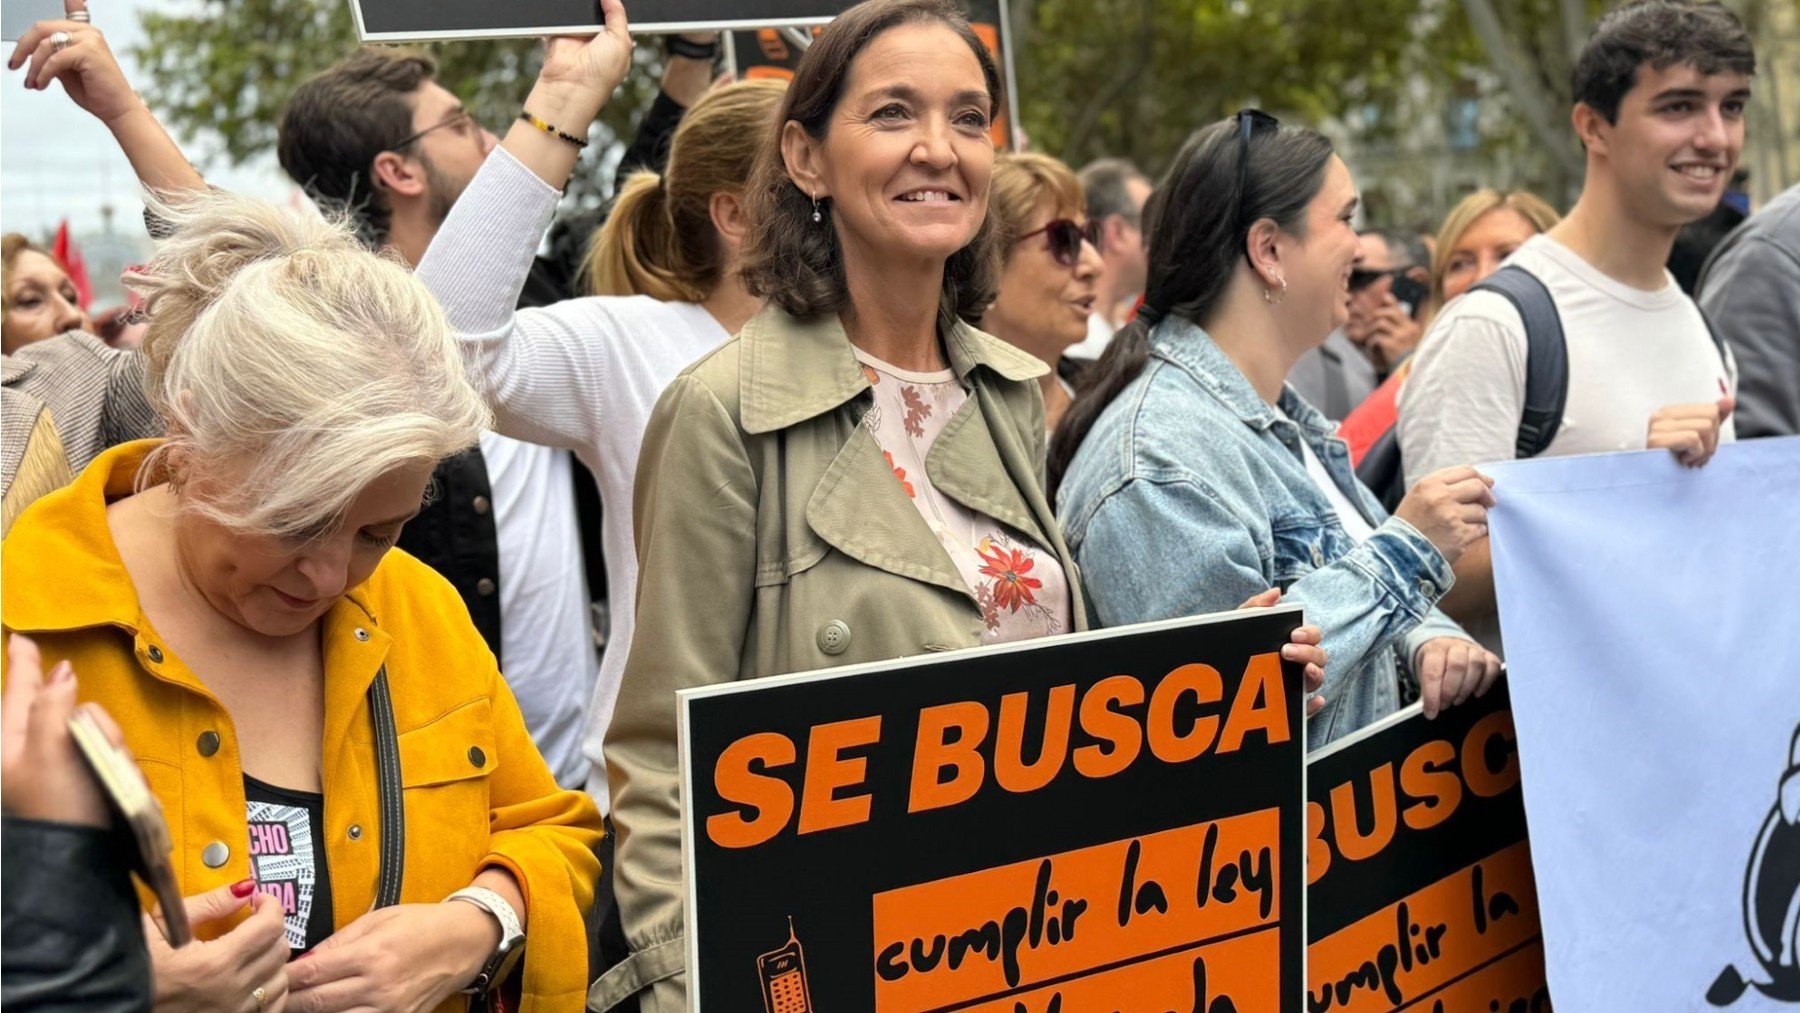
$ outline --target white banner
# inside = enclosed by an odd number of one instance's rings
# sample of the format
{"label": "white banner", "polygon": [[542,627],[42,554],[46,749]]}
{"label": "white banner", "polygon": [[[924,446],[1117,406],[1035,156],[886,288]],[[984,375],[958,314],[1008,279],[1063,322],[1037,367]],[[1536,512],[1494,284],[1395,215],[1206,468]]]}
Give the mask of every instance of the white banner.
{"label": "white banner", "polygon": [[1622,1010],[1800,1011],[1800,635],[1800,437],[1729,445],[1699,471],[1682,468],[1665,451],[1513,462],[1491,466],[1498,505],[1491,518],[1496,583],[1508,662],[1552,998],[1561,1013]]}

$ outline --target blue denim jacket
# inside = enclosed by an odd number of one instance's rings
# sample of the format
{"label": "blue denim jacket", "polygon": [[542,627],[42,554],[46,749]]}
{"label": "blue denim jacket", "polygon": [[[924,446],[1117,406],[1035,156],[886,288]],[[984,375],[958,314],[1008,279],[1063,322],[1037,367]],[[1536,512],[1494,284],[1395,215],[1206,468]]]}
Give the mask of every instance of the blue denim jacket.
{"label": "blue denim jacket", "polygon": [[[1365,726],[1398,709],[1398,651],[1410,662],[1423,642],[1443,635],[1471,639],[1434,605],[1455,579],[1449,563],[1414,526],[1386,515],[1378,501],[1355,479],[1346,446],[1332,435],[1334,426],[1288,387],[1280,398],[1281,418],[1201,328],[1173,316],[1151,331],[1151,357],[1143,372],[1106,408],[1071,463],[1058,494],[1058,514],[1100,626],[1111,626],[1228,610],[1273,585],[1284,589],[1283,602],[1303,602],[1307,621],[1322,628],[1328,654],[1324,710],[1309,720],[1309,744],[1313,749]],[[1300,444],[1304,438],[1350,501],[1358,504],[1375,534],[1359,545],[1346,533],[1330,503],[1306,471]]]}

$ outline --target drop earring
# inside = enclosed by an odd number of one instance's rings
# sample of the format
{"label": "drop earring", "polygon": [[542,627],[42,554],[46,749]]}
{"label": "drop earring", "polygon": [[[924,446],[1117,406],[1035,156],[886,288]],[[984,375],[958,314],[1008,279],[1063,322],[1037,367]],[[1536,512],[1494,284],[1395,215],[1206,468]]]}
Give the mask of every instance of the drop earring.
{"label": "drop earring", "polygon": [[816,196],[812,196],[812,201],[813,207],[812,220],[815,224],[822,222],[822,214],[819,202]]}

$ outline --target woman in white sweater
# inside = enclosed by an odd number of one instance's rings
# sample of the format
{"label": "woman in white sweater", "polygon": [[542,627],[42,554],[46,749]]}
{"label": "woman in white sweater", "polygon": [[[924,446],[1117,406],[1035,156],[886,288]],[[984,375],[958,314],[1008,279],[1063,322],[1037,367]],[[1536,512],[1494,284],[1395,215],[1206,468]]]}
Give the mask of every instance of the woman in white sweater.
{"label": "woman in white sweater", "polygon": [[602,549],[613,594],[609,641],[589,712],[583,751],[594,766],[588,787],[604,812],[609,808],[602,742],[615,702],[633,631],[637,562],[632,539],[632,494],[642,434],[658,397],[679,371],[735,333],[762,305],[738,281],[738,247],[747,226],[741,196],[755,155],[772,123],[786,84],[762,79],[717,88],[693,106],[674,135],[665,172],[639,172],[626,182],[586,261],[590,288],[599,294],[540,308],[514,310],[529,267],[561,194],[503,146],[495,149],[453,208],[416,272],[443,304],[469,361],[471,377],[495,410],[495,430],[504,436],[574,451],[598,479],[603,507]]}

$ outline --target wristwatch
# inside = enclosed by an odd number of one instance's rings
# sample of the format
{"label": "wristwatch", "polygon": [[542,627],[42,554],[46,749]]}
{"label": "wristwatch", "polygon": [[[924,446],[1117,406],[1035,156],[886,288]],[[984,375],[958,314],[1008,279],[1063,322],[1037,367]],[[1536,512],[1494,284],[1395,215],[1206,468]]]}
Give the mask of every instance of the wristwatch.
{"label": "wristwatch", "polygon": [[468,887],[452,893],[445,901],[461,901],[475,906],[487,912],[497,920],[501,929],[501,939],[498,946],[469,985],[461,990],[463,994],[484,994],[490,991],[513,970],[522,954],[525,937],[516,913],[511,905],[498,893],[482,887]]}

